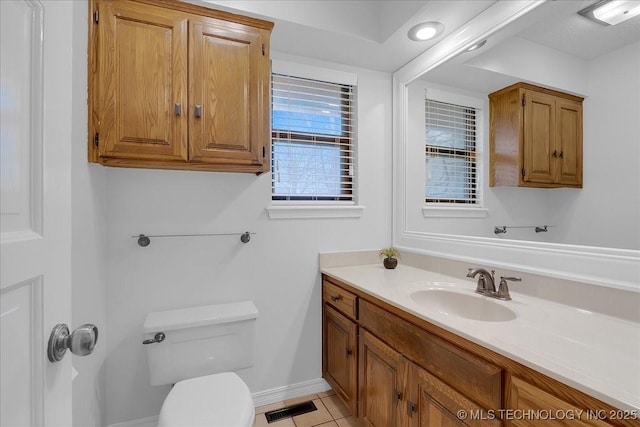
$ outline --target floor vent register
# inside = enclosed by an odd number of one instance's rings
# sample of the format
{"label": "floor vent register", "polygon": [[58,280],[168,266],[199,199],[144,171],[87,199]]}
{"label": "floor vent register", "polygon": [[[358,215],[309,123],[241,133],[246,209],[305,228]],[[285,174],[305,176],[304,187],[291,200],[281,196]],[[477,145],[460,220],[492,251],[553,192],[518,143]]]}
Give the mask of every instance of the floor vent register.
{"label": "floor vent register", "polygon": [[304,402],[264,413],[268,423],[275,422],[287,418],[289,418],[307,413],[312,412],[318,409],[312,401]]}

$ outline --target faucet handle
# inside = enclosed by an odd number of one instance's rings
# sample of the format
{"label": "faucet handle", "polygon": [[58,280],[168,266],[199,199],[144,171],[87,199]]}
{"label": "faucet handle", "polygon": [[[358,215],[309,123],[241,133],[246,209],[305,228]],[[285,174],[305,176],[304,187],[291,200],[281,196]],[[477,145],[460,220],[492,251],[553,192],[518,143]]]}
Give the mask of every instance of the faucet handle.
{"label": "faucet handle", "polygon": [[519,277],[510,277],[500,276],[500,281],[498,290],[497,294],[498,298],[505,300],[511,300],[509,289],[507,283],[507,281],[521,281],[523,280]]}

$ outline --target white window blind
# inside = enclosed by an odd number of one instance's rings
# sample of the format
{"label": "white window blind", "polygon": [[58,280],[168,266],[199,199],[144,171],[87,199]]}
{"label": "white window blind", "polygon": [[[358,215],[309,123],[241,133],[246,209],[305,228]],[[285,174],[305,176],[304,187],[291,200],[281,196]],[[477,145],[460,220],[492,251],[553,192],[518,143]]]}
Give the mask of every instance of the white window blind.
{"label": "white window blind", "polygon": [[478,179],[476,153],[477,133],[475,108],[447,103],[429,99],[425,95],[425,159],[426,171],[425,202],[430,203],[456,203],[479,204],[477,187]]}
{"label": "white window blind", "polygon": [[354,86],[307,79],[273,73],[272,78],[272,200],[307,200],[352,201],[354,197],[354,107]]}

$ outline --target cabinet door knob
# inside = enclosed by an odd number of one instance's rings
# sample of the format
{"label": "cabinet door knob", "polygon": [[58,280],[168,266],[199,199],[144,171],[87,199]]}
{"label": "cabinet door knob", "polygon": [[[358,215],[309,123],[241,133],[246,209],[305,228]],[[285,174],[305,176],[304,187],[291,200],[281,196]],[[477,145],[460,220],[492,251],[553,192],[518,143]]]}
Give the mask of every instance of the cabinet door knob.
{"label": "cabinet door knob", "polygon": [[559,154],[559,158],[563,158],[563,152],[562,150]]}
{"label": "cabinet door knob", "polygon": [[352,355],[353,354],[353,350],[351,348],[347,347],[346,350],[346,356],[348,357]]}
{"label": "cabinet door knob", "polygon": [[401,391],[397,391],[396,389],[395,394],[395,399],[398,401],[402,400],[403,396],[403,393]]}
{"label": "cabinet door knob", "polygon": [[181,116],[182,112],[182,107],[181,103],[175,103],[174,108],[174,114],[177,116]]}
{"label": "cabinet door knob", "polygon": [[407,401],[407,415],[411,418],[413,417],[413,413],[416,412],[417,408],[415,403],[410,401]]}
{"label": "cabinet door knob", "polygon": [[556,158],[557,156],[557,150],[554,150],[552,153],[552,157]]}
{"label": "cabinet door knob", "polygon": [[202,116],[202,105],[195,105],[194,112],[194,114],[195,118],[201,118]]}

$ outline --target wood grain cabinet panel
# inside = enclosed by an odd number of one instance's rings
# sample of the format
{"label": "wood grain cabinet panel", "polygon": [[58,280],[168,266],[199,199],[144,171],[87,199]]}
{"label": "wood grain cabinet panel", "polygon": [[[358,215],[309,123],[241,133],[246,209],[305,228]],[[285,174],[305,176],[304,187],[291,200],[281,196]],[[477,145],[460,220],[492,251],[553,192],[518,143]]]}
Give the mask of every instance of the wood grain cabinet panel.
{"label": "wood grain cabinet panel", "polygon": [[92,0],[90,21],[89,78],[89,160],[109,166],[262,173],[270,169],[270,75],[269,42],[272,23],[175,1],[149,0]]}
{"label": "wood grain cabinet panel", "polygon": [[161,8],[129,2],[99,2],[100,25],[99,68],[98,86],[100,119],[99,131],[100,143],[98,149],[99,157],[157,160],[187,160],[187,119],[173,114],[174,104],[187,104],[186,52],[187,44],[187,18]]}
{"label": "wood grain cabinet panel", "polygon": [[352,414],[357,415],[357,369],[358,347],[358,329],[356,323],[351,321],[329,306],[325,305],[323,312],[323,343],[323,373],[324,377],[336,393],[344,402],[350,410]]}
{"label": "wood grain cabinet panel", "polygon": [[[508,395],[510,403],[510,408],[514,409],[514,416],[509,417],[507,425],[521,427],[548,426],[552,427],[569,426],[585,427],[590,426],[609,427],[612,425],[598,418],[604,418],[604,414],[609,415],[609,411],[602,411],[600,416],[597,411],[590,412],[570,404],[561,399],[546,392],[527,382],[516,377],[511,377]],[[639,420],[636,425],[640,425]]]}
{"label": "wood grain cabinet panel", "polygon": [[487,411],[424,369],[412,364],[409,376],[411,383],[410,389],[412,393],[410,407],[415,404],[415,411],[407,411],[410,418],[410,427],[439,427],[470,426],[497,427],[503,425],[498,411]]}
{"label": "wood grain cabinet panel", "polygon": [[517,83],[489,95],[490,105],[490,186],[557,187],[582,187],[582,98],[572,95],[524,83]]}
{"label": "wood grain cabinet panel", "polygon": [[490,409],[500,409],[502,402],[502,370],[488,362],[471,354],[444,340],[366,301],[360,300],[359,307],[359,317],[362,327],[371,331],[383,339],[399,352],[457,389],[472,397],[479,403]]}
{"label": "wood grain cabinet panel", "polygon": [[406,361],[400,354],[368,332],[362,331],[360,342],[359,391],[359,416],[366,426],[382,427],[391,426],[401,427],[407,424],[402,412],[406,398]]}
{"label": "wood grain cabinet panel", "polygon": [[[189,159],[193,161],[209,163],[240,164],[262,166],[263,155],[262,150],[264,139],[257,130],[268,126],[261,114],[261,109],[269,108],[269,73],[268,62],[262,60],[262,47],[265,41],[260,30],[237,25],[219,20],[209,19],[205,21],[190,22],[189,78],[191,93],[189,118],[190,132]],[[255,123],[261,126],[251,126]]]}
{"label": "wood grain cabinet panel", "polygon": [[333,306],[352,319],[357,319],[357,298],[353,293],[349,292],[342,288],[333,284],[326,279],[323,283],[323,300],[327,303]]}

